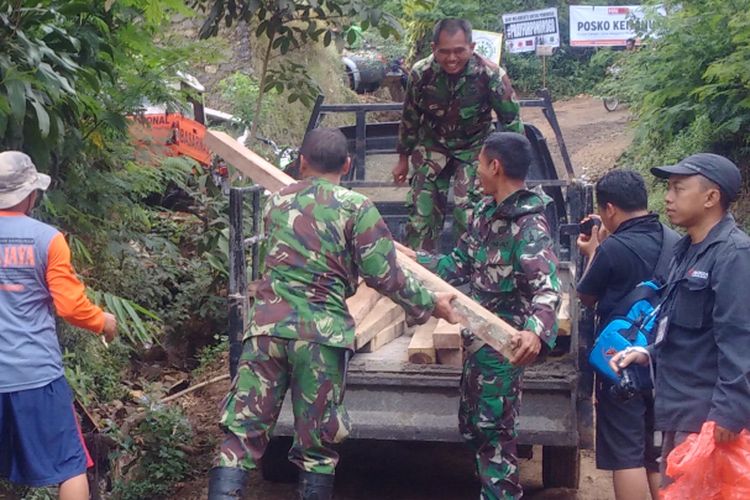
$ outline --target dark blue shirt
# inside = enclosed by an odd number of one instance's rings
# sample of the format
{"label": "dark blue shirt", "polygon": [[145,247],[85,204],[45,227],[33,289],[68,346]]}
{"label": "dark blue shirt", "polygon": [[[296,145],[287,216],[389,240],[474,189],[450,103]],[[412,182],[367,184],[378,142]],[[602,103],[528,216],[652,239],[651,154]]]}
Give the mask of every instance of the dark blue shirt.
{"label": "dark blue shirt", "polygon": [[579,293],[592,296],[597,299],[596,312],[601,319],[600,324],[604,324],[609,315],[625,296],[629,294],[638,284],[652,278],[661,249],[663,234],[662,226],[656,213],[638,217],[623,222],[611,236],[602,241],[595,253],[591,265],[578,284],[577,289]]}
{"label": "dark blue shirt", "polygon": [[699,432],[704,421],[711,420],[733,432],[750,427],[750,255],[750,237],[737,227],[731,215],[726,215],[710,232],[704,241],[692,246],[689,236],[682,239],[676,248],[669,281],[675,283],[673,293],[664,305],[660,320],[667,316],[669,321],[665,338],[654,346],[656,366],[655,401],[655,426],[657,430],[670,431]]}

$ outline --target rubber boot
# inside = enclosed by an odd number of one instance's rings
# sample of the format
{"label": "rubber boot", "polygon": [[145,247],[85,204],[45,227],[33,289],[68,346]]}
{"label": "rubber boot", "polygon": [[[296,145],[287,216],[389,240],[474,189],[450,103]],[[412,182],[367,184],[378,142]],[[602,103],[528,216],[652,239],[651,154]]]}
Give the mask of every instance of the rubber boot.
{"label": "rubber boot", "polygon": [[334,475],[314,473],[302,471],[299,472],[299,500],[331,500],[333,495]]}
{"label": "rubber boot", "polygon": [[248,471],[240,468],[230,467],[213,467],[209,474],[209,483],[208,500],[232,500],[241,499],[248,481]]}

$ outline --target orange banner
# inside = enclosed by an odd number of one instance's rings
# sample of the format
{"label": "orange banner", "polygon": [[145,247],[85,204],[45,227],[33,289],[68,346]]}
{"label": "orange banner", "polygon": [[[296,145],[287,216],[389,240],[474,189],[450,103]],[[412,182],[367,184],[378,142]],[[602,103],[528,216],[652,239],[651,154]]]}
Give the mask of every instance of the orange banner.
{"label": "orange banner", "polygon": [[153,145],[163,145],[168,147],[169,151],[164,152],[169,156],[183,155],[194,159],[205,166],[210,165],[211,153],[203,142],[205,135],[206,127],[196,121],[175,113],[169,114],[162,113],[158,114],[143,115],[137,118],[133,118],[133,121],[143,126],[144,130],[137,127],[131,127],[131,132],[137,143],[143,145],[148,138]]}

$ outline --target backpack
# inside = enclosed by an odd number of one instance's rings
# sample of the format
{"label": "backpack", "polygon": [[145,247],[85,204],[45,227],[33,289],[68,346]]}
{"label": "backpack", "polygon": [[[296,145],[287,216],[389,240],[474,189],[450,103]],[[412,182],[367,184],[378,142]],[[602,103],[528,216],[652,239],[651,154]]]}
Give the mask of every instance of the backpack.
{"label": "backpack", "polygon": [[[653,342],[653,335],[659,311],[663,302],[662,296],[666,285],[666,275],[671,258],[672,250],[679,237],[676,233],[662,224],[662,243],[659,256],[653,272],[654,278],[640,283],[622,299],[606,320],[604,326],[596,340],[589,356],[589,363],[601,374],[616,384],[621,378],[609,367],[609,362],[614,354],[631,346],[645,347]],[[617,240],[641,258],[635,250],[622,240]]]}

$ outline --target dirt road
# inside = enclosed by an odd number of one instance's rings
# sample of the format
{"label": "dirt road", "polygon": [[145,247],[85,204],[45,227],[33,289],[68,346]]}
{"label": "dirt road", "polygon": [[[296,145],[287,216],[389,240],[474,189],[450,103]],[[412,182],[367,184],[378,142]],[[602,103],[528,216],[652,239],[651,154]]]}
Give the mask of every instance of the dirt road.
{"label": "dirt road", "polygon": [[[594,179],[614,166],[616,161],[632,141],[632,132],[628,125],[629,113],[623,106],[614,112],[606,112],[600,100],[585,96],[579,96],[572,99],[555,103],[554,107],[572,163],[578,175],[590,179]],[[552,131],[539,108],[523,108],[522,115],[523,120],[538,127],[546,138],[556,165],[562,167],[563,163]]]}
{"label": "dirt road", "polygon": [[[472,456],[463,445],[392,442],[347,442],[341,449],[341,462],[337,472],[335,500],[475,500],[478,496],[478,484],[474,477]],[[568,101],[556,103],[555,108],[577,175],[592,178],[611,168],[633,138],[627,126],[627,111],[607,112],[599,101],[588,97],[578,97]],[[584,500],[607,500],[612,498],[610,474],[595,469],[592,451],[583,451],[580,488],[577,492],[563,489],[545,490],[541,484],[541,449],[534,449],[534,459],[521,461],[521,475],[527,498],[537,500],[579,499]],[[212,442],[220,437],[215,422],[218,404],[228,388],[226,384],[217,384],[182,401],[195,425],[202,433],[201,440],[210,451]],[[282,500],[294,498],[294,485],[264,482],[258,473],[253,473],[248,500]],[[548,139],[557,164],[562,165],[554,136],[538,109],[528,108],[523,110],[523,119],[538,126]],[[179,489],[173,498],[196,500],[206,498],[207,481],[204,474]],[[210,457],[206,457],[204,468],[208,469]],[[383,181],[388,178],[384,168]]]}

